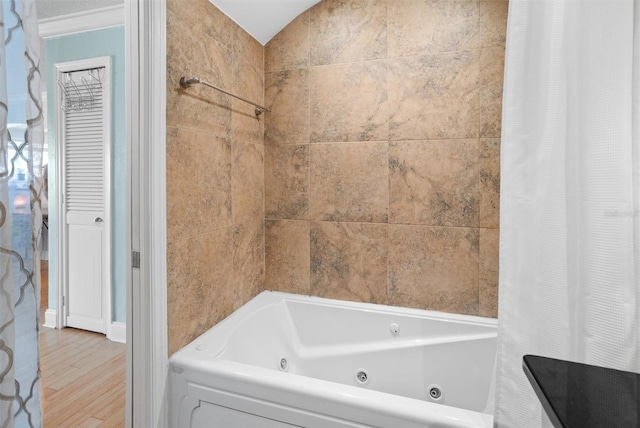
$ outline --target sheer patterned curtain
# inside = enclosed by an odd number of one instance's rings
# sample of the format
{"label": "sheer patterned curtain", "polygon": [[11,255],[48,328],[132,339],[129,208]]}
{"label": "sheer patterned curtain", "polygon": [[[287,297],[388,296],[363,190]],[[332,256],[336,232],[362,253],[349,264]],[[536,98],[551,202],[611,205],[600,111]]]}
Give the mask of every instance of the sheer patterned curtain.
{"label": "sheer patterned curtain", "polygon": [[522,370],[522,355],[535,354],[631,371],[640,372],[640,23],[640,6],[633,0],[512,0],[509,9],[503,112],[501,187],[500,299],[495,421],[498,427],[537,427],[543,425],[540,405]]}
{"label": "sheer patterned curtain", "polygon": [[41,427],[39,351],[39,324],[40,264],[38,246],[42,225],[41,205],[42,179],[43,118],[40,97],[39,40],[34,0],[1,0],[0,21],[4,43],[0,46],[0,427]]}

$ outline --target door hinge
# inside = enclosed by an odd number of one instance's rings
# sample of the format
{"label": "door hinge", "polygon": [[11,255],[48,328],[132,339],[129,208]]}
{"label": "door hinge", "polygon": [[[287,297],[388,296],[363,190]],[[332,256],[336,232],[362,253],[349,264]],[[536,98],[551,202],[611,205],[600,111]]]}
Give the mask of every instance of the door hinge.
{"label": "door hinge", "polygon": [[138,251],[132,251],[132,267],[135,268],[140,268],[140,252]]}

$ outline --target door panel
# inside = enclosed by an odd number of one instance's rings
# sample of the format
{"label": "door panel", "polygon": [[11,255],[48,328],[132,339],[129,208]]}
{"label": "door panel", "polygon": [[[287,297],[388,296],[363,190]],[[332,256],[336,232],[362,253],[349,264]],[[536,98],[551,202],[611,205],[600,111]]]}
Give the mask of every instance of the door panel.
{"label": "door panel", "polygon": [[107,334],[111,318],[110,211],[110,131],[111,127],[110,114],[110,57],[102,57],[60,64],[56,63],[60,106],[59,147],[62,183],[63,247],[61,251],[61,263],[64,268],[63,325]]}
{"label": "door panel", "polygon": [[102,279],[103,275],[102,258],[102,249],[104,242],[102,224],[96,225],[91,217],[93,213],[82,221],[68,224],[69,252],[68,250],[69,270],[68,284],[70,292],[68,296],[67,309],[67,326],[101,333],[105,333],[103,306]]}

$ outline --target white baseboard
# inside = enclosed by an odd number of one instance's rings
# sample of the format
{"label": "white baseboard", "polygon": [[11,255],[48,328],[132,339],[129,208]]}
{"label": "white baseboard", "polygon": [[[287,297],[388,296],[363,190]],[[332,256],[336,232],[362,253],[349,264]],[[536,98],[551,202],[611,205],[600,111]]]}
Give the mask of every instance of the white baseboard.
{"label": "white baseboard", "polygon": [[[126,343],[126,323],[116,322],[112,322],[110,328],[109,334],[106,336],[109,340],[120,343]],[[56,328],[57,322],[57,311],[54,309],[46,309],[44,316],[44,320],[43,327],[50,328]]]}
{"label": "white baseboard", "polygon": [[112,341],[120,343],[126,343],[126,324],[119,322],[112,322],[110,328],[110,333],[107,338]]}
{"label": "white baseboard", "polygon": [[57,322],[57,311],[54,309],[46,309],[44,316],[44,320],[43,327],[50,328],[56,328]]}

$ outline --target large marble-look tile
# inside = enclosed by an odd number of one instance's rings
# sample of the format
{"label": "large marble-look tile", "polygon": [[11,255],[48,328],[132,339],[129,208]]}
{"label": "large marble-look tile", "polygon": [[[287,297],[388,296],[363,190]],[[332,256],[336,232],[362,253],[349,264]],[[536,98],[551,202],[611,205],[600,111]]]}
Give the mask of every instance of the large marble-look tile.
{"label": "large marble-look tile", "polygon": [[436,226],[462,226],[475,227],[479,226],[478,155],[478,140],[433,140],[431,141],[415,141],[391,143],[389,149],[390,223],[435,225]]}
{"label": "large marble-look tile", "polygon": [[169,240],[202,234],[231,225],[231,152],[230,143],[226,140],[180,128],[167,127],[167,157],[166,162],[167,190],[167,231]]}
{"label": "large marble-look tile", "polygon": [[306,11],[297,17],[269,41],[265,46],[265,72],[288,70],[304,68],[309,66],[310,45],[309,36],[309,20],[310,12]]}
{"label": "large marble-look tile", "polygon": [[[233,40],[235,23],[208,0],[190,0],[187,8],[183,0],[167,0],[167,10],[175,14],[185,21],[189,23],[192,29],[203,33],[227,48],[231,49],[233,45]],[[173,39],[166,38],[169,42]]]}
{"label": "large marble-look tile", "polygon": [[385,61],[370,61],[311,68],[310,72],[311,142],[330,142],[384,140],[388,138],[389,127],[388,121],[387,82],[387,67]]}
{"label": "large marble-look tile", "polygon": [[489,317],[498,318],[498,312],[499,248],[499,229],[484,229],[480,229],[479,270],[479,315]]}
{"label": "large marble-look tile", "polygon": [[232,146],[231,187],[231,193],[233,224],[236,225],[264,218],[264,146],[257,144],[249,144],[233,142]]}
{"label": "large marble-look tile", "polygon": [[493,228],[499,228],[500,197],[500,139],[481,139],[480,160],[480,227]]}
{"label": "large marble-look tile", "polygon": [[480,137],[499,138],[501,134],[502,99],[504,68],[504,49],[500,47],[496,48],[486,48],[480,49]]}
{"label": "large marble-look tile", "polygon": [[462,51],[445,54],[400,58],[389,61],[389,100],[391,112],[389,127],[390,140],[397,140],[459,138],[477,138],[479,117],[478,66],[478,58],[477,51]]}
{"label": "large marble-look tile", "polygon": [[387,224],[321,222],[312,222],[311,227],[311,294],[328,298],[384,304],[388,303],[387,294],[387,275],[388,253]]}
{"label": "large marble-look tile", "polygon": [[169,241],[167,247],[167,286],[169,355],[190,342],[230,314],[234,305],[232,247],[232,227],[227,227],[211,233],[202,234],[185,239]]}
{"label": "large marble-look tile", "polygon": [[167,126],[179,126],[218,136],[225,138],[231,138],[231,126],[232,114],[230,101],[226,100],[220,100],[216,101],[207,98],[208,94],[196,95],[189,92],[192,89],[182,90],[176,88],[172,82],[168,82],[167,95]]}
{"label": "large marble-look tile", "polygon": [[264,255],[265,247],[264,222],[261,218],[238,226],[233,226],[233,261],[234,283],[234,309],[237,309],[259,293],[264,290],[265,280],[265,262]]}
{"label": "large marble-look tile", "polygon": [[389,2],[389,58],[393,57],[432,54],[455,51],[473,49],[478,48],[478,20],[479,12],[477,0],[403,0]]}
{"label": "large marble-look tile", "polygon": [[309,72],[306,68],[302,70],[291,70],[279,72],[270,72],[265,74],[265,101],[266,107],[270,108],[271,112],[265,114],[265,144],[301,144],[308,143],[310,138],[309,115]]}
{"label": "large marble-look tile", "polygon": [[265,285],[266,290],[287,292],[306,295],[310,294],[310,226],[308,221],[280,220],[265,220],[265,262],[266,266]]}
{"label": "large marble-look tile", "polygon": [[[234,141],[247,143],[264,144],[264,113],[258,117],[255,114],[255,108],[252,104],[233,98],[232,99],[232,111],[231,134]],[[232,89],[233,93],[258,104],[264,105],[264,95],[263,74],[262,70],[255,67],[245,60],[241,54],[233,53],[233,71],[236,78]]]}
{"label": "large marble-look tile", "polygon": [[479,0],[480,15],[479,20],[480,47],[500,47],[504,48],[506,44],[507,20],[509,0]]}
{"label": "large marble-look tile", "polygon": [[265,194],[265,217],[273,219],[304,219],[308,217],[309,201],[309,144],[305,145],[273,145],[265,146],[265,174],[264,178]]}
{"label": "large marble-look tile", "polygon": [[388,178],[388,144],[380,141],[370,143],[346,143],[312,144],[310,156],[310,218],[314,220],[387,223],[388,219],[388,203],[389,199]]}
{"label": "large marble-look tile", "polygon": [[389,291],[391,304],[396,305],[478,315],[478,267],[479,233],[477,228],[441,227],[394,225],[389,224]]}
{"label": "large marble-look tile", "polygon": [[310,9],[310,57],[311,65],[323,65],[386,58],[387,50],[387,1],[373,0],[325,0]]}
{"label": "large marble-look tile", "polygon": [[249,62],[253,67],[264,73],[264,48],[261,43],[255,39],[242,28],[234,23],[233,48],[234,52],[242,54],[244,57],[245,61]]}
{"label": "large marble-look tile", "polygon": [[179,79],[184,76],[197,76],[209,82],[225,88],[231,88],[233,80],[231,51],[207,36],[192,29],[189,23],[181,20],[172,11],[167,12],[167,125],[189,128],[224,137],[230,137],[231,115],[231,102],[230,97],[203,85],[196,84],[187,89],[180,88]]}

